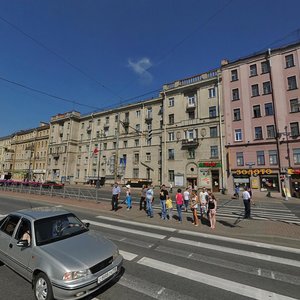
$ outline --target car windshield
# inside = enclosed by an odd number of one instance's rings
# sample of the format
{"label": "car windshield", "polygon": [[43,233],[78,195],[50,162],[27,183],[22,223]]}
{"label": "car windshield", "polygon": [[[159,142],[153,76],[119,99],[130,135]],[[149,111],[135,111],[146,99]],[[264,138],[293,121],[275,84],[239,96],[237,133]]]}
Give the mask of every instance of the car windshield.
{"label": "car windshield", "polygon": [[36,244],[39,246],[51,243],[60,240],[68,238],[72,236],[80,234],[84,232],[88,231],[88,229],[75,215],[70,213],[71,214],[66,214],[48,218],[46,218],[35,221],[35,230]]}

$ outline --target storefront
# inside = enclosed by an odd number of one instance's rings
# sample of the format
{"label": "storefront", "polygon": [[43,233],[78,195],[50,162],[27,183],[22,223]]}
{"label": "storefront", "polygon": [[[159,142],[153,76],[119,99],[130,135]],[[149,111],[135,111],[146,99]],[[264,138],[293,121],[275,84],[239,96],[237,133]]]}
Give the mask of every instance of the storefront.
{"label": "storefront", "polygon": [[289,170],[288,168],[288,175],[290,176],[291,188],[291,196],[294,197],[300,198],[300,169],[294,169],[290,168]]}
{"label": "storefront", "polygon": [[221,163],[219,162],[205,161],[207,162],[201,162],[198,164],[199,170],[199,188],[204,188],[204,187],[214,192],[219,192],[221,188],[220,185],[220,176],[221,172],[220,171],[221,167]]}
{"label": "storefront", "polygon": [[280,192],[279,174],[275,171],[271,169],[266,169],[262,168],[262,169],[257,168],[255,169],[240,169],[232,170],[233,182],[233,186],[239,186],[242,191],[246,187],[251,187],[251,189],[256,189],[262,191],[269,191]]}

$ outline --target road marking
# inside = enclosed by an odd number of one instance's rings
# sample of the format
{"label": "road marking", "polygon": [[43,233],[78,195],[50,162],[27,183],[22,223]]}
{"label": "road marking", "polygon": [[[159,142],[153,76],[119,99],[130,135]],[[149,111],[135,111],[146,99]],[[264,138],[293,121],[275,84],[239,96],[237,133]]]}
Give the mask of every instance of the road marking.
{"label": "road marking", "polygon": [[274,250],[282,251],[292,253],[300,254],[300,249],[283,246],[276,245],[258,242],[227,237],[222,236],[203,233],[184,230],[179,230],[178,233],[188,235],[211,239],[229,242],[246,245],[252,246],[260,248],[264,248]]}
{"label": "road marking", "polygon": [[105,232],[106,233],[103,233],[105,237],[111,240],[120,242],[136,246],[149,249],[154,246],[154,243],[144,242],[144,241],[127,238],[123,236],[113,234]]}
{"label": "road marking", "polygon": [[196,300],[196,299],[164,287],[150,282],[126,273],[119,279],[118,284],[120,285],[135,291],[141,294],[141,295],[145,295],[155,299],[164,300]]}
{"label": "road marking", "polygon": [[227,247],[210,244],[200,242],[196,241],[172,237],[167,240],[177,243],[185,244],[191,246],[223,252],[231,254],[237,255],[263,260],[270,262],[281,264],[288,265],[295,267],[300,267],[300,261],[293,260],[274,256],[243,250],[236,249]]}
{"label": "road marking", "polygon": [[203,273],[160,261],[145,257],[142,257],[137,263],[142,265],[162,271],[170,274],[179,276],[185,278],[217,288],[224,290],[250,298],[260,300],[272,299],[289,300],[297,300],[293,298],[275,293],[257,288],[225,279]]}
{"label": "road marking", "polygon": [[122,255],[125,260],[131,261],[137,257],[139,255],[132,253],[121,250],[119,250],[120,254]]}
{"label": "road marking", "polygon": [[104,223],[87,220],[82,220],[82,222],[87,223],[87,222],[91,224],[92,225],[98,226],[111,229],[134,234],[150,237],[158,239],[163,239],[167,237],[164,235],[154,233],[146,232],[148,231],[143,231],[127,228],[122,227]]}
{"label": "road marking", "polygon": [[175,232],[176,230],[177,229],[171,228],[160,226],[149,224],[137,222],[125,220],[108,217],[102,216],[96,216],[96,218],[122,223],[126,224],[135,225],[142,227],[148,228],[161,230],[171,232]]}

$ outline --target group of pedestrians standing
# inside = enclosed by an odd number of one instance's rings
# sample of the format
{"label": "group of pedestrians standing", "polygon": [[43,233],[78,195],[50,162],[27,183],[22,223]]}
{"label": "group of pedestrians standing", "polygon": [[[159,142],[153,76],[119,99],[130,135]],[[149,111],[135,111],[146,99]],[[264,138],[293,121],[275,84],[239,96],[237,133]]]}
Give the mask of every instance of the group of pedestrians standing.
{"label": "group of pedestrians standing", "polygon": [[[189,208],[192,212],[192,224],[199,227],[198,209],[199,210],[201,219],[206,218],[209,222],[211,228],[214,229],[216,225],[216,219],[217,201],[213,193],[208,192],[204,187],[200,192],[198,197],[198,191],[188,186],[183,193],[181,189],[177,189],[175,196],[175,199],[172,199],[171,192],[167,190],[166,186],[162,184],[159,195],[159,199],[161,207],[161,213],[160,215],[162,220],[173,220],[173,213],[174,203],[177,213],[177,219],[180,224],[183,220],[182,211],[188,212]],[[143,185],[140,198],[139,209],[146,211],[147,217],[153,218],[153,213],[154,191],[152,185]],[[113,185],[112,194],[112,210],[117,210],[120,197],[121,190],[117,182]],[[126,203],[128,211],[132,208],[132,202],[131,189],[130,185],[126,185],[126,198],[122,203]]]}

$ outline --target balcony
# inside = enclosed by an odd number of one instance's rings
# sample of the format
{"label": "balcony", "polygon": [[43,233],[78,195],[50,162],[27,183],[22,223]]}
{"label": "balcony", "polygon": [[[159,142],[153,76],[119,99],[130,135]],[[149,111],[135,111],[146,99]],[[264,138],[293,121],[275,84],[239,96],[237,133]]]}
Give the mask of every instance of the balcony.
{"label": "balcony", "polygon": [[186,112],[194,111],[196,108],[196,103],[188,103],[186,107]]}
{"label": "balcony", "polygon": [[57,153],[53,153],[52,155],[55,160],[58,160],[59,158],[59,154]]}
{"label": "balcony", "polygon": [[188,139],[183,139],[182,141],[182,145],[181,149],[188,149],[197,148],[199,145],[198,139],[196,138],[192,138]]}

